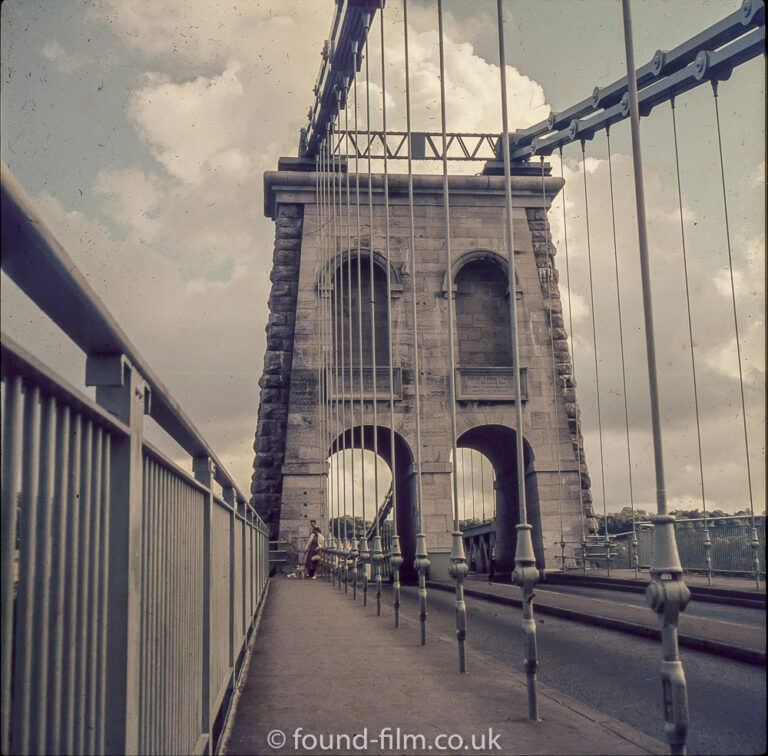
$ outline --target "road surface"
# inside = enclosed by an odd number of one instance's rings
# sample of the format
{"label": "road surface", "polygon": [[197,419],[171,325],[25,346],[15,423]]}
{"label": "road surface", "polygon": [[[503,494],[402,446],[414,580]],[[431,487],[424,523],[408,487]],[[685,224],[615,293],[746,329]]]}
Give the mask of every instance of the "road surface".
{"label": "road surface", "polygon": [[[660,644],[644,638],[548,616],[538,616],[539,680],[566,693],[660,740],[664,740],[661,707]],[[763,754],[766,749],[766,681],[764,668],[682,648],[681,655],[688,684],[690,721],[688,748],[689,754]],[[468,642],[472,649],[514,669],[521,670],[523,658],[520,610],[468,596]],[[429,630],[454,637],[454,595],[430,589],[428,599]],[[406,587],[402,593],[402,615],[410,620],[419,618],[416,588]],[[721,611],[739,608],[699,604],[706,611],[713,607],[714,616],[723,619]],[[619,593],[618,600],[632,600],[633,594]],[[599,596],[604,599],[615,592],[600,591]],[[389,590],[383,600],[392,602]],[[411,627],[404,625],[403,632],[413,631]]]}

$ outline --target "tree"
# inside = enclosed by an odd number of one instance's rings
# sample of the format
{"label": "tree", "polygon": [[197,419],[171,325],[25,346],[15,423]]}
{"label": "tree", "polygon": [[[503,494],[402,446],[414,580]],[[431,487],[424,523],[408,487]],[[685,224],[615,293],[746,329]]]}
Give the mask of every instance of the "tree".
{"label": "tree", "polygon": [[[623,533],[631,531],[633,526],[632,507],[625,507],[618,513],[608,513],[607,518],[608,534],[614,534]],[[635,522],[650,521],[650,516],[645,510],[639,509],[635,509],[634,517]],[[599,529],[598,534],[605,535],[605,518],[598,518],[599,524]]]}

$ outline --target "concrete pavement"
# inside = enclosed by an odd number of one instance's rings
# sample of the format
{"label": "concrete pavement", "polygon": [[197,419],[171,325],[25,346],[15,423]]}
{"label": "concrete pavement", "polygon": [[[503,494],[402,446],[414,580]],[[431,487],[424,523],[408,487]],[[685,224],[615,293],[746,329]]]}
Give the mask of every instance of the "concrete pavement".
{"label": "concrete pavement", "polygon": [[401,618],[401,629],[395,630],[391,606],[385,601],[380,618],[376,616],[375,597],[369,593],[369,606],[323,581],[304,581],[273,578],[258,630],[251,650],[244,684],[239,688],[222,749],[224,754],[394,753],[423,754],[428,752],[518,754],[628,754],[667,753],[667,745],[540,683],[538,691],[541,721],[528,722],[525,674],[503,667],[473,648],[468,649],[468,675],[458,674],[455,638],[428,631],[427,646],[420,646],[418,618]]}

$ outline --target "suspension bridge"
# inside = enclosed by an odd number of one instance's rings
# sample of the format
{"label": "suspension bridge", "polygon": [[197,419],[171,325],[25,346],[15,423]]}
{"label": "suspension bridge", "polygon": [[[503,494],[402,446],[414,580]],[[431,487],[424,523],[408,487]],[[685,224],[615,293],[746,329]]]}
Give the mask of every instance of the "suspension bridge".
{"label": "suspension bridge", "polygon": [[[83,354],[85,387],[72,386],[18,342],[3,334],[2,750],[9,753],[424,752],[430,750],[531,753],[684,753],[695,728],[681,646],[759,667],[765,663],[764,623],[698,611],[699,601],[764,611],[765,538],[759,429],[751,416],[734,202],[723,145],[722,94],[765,47],[765,4],[746,0],[715,24],[637,67],[629,0],[621,3],[627,76],[601,85],[564,110],[513,130],[504,2],[496,2],[499,129],[485,134],[452,130],[443,2],[417,11],[433,13],[435,66],[414,67],[411,3],[337,2],[298,153],[264,175],[264,214],[276,222],[271,288],[251,490],[245,493],[86,280],[3,164],[2,270]],[[542,635],[542,614],[656,639],[655,697],[638,706],[656,733],[560,692],[546,675],[551,636]],[[706,416],[719,401],[729,418],[729,454],[744,481],[737,514],[723,513]],[[707,137],[715,170],[704,182],[687,180],[681,164],[693,136],[677,127],[689,97],[711,97]],[[663,193],[664,234],[654,230],[642,150],[645,123],[668,109]],[[697,480],[702,517],[675,519],[667,491],[678,435],[695,438],[688,473]],[[702,353],[711,333],[707,305],[727,335],[728,394]],[[719,305],[699,301],[702,232],[719,255]],[[677,425],[665,426],[665,373],[682,376],[691,412]],[[440,130],[425,128],[413,89],[432,73]],[[148,441],[147,424],[160,428],[181,451],[173,456]],[[626,592],[626,599],[577,599],[563,588]],[[619,499],[630,530],[609,534],[608,510]],[[703,233],[688,217],[699,193],[711,211]],[[325,535],[318,562],[307,556],[310,521]],[[609,496],[610,476],[619,464],[627,493]],[[485,615],[502,605],[515,630]],[[495,645],[501,637],[517,656],[509,666]],[[326,585],[295,579],[316,570]],[[588,678],[578,685],[609,688],[609,682]],[[678,307],[659,309],[660,291]],[[404,122],[390,131],[388,109]]]}

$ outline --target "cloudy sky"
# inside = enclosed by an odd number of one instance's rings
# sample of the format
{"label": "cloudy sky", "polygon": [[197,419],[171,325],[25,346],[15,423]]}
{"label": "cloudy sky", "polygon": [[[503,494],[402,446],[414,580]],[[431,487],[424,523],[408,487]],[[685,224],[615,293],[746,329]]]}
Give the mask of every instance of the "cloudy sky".
{"label": "cloudy sky", "polygon": [[[99,295],[247,492],[249,487],[274,228],[262,212],[262,173],[275,168],[280,155],[295,155],[335,3],[331,0],[167,0],[151,3],[120,0],[6,0],[2,4],[2,156]],[[684,212],[708,506],[734,511],[748,506],[744,445],[712,91],[705,85],[677,102]],[[729,210],[756,511],[764,509],[764,121],[763,60],[744,65],[720,89]],[[506,4],[511,127],[526,126],[583,98],[625,73],[619,0],[523,0]],[[665,104],[643,121],[668,490],[672,506],[700,507],[701,499],[670,112]],[[613,512],[628,503],[626,448],[606,143],[602,134],[586,145],[588,183],[607,508]],[[611,133],[635,503],[647,510],[655,500],[648,436],[647,376],[644,362],[628,131],[624,124]],[[495,2],[446,2],[448,130],[499,132],[500,120]],[[597,508],[602,508],[581,152],[578,144],[565,149],[566,208],[576,366]],[[633,3],[637,65],[702,30],[740,4],[721,0],[647,0]],[[439,131],[435,2],[412,2],[410,10],[415,127]],[[3,330],[40,353],[71,380],[78,380],[80,361],[3,277]],[[389,129],[403,129],[401,3],[390,0],[385,11]],[[566,280],[562,201],[550,213],[563,287]],[[380,98],[378,57],[371,58],[372,98]],[[378,50],[378,24],[371,43]]]}

